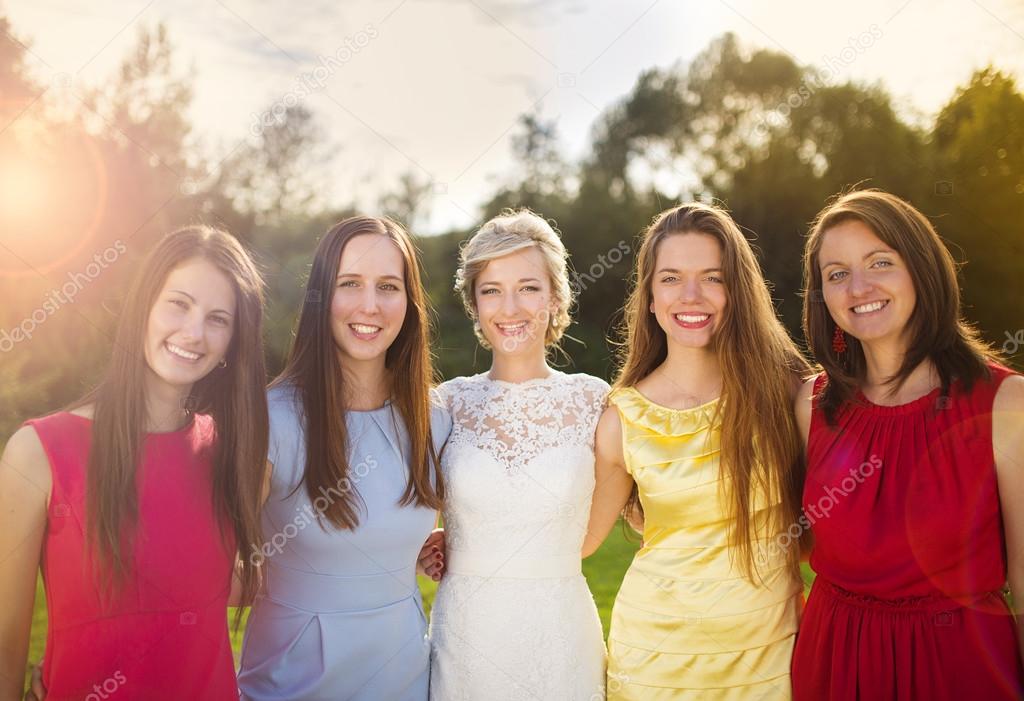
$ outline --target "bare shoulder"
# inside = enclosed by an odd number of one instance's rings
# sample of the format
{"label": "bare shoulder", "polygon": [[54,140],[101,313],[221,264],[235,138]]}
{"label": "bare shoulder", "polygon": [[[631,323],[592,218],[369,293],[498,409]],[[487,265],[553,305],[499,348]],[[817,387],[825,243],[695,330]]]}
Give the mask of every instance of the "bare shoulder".
{"label": "bare shoulder", "polygon": [[797,398],[796,400],[798,404],[806,404],[810,411],[811,401],[814,395],[814,383],[819,377],[815,375],[813,378],[809,378],[800,383],[800,387],[797,391]]}
{"label": "bare shoulder", "polygon": [[621,420],[618,409],[613,405],[608,405],[603,410],[599,420],[597,429],[598,433],[603,433],[616,438],[621,437],[622,431],[622,427]]}
{"label": "bare shoulder", "polygon": [[817,376],[803,380],[795,394],[794,405],[798,415],[803,412],[809,419],[812,408],[812,403],[815,383]]}
{"label": "bare shoulder", "polygon": [[1002,381],[994,399],[993,412],[998,413],[1018,414],[1017,421],[1024,421],[1024,375],[1009,375]]}
{"label": "bare shoulder", "polygon": [[598,422],[595,438],[596,449],[599,454],[618,463],[622,463],[624,459],[622,445],[622,425],[617,407],[607,406],[603,411]]}
{"label": "bare shoulder", "polygon": [[52,481],[49,460],[37,433],[31,426],[23,426],[14,433],[5,445],[0,462],[0,484],[4,490],[13,490],[18,494],[38,494],[40,490],[47,496],[50,492]]}
{"label": "bare shoulder", "polygon": [[806,445],[808,439],[810,427],[813,403],[813,396],[816,377],[811,377],[803,382],[797,391],[794,403],[794,412],[797,424],[801,437]]}
{"label": "bare shoulder", "polygon": [[72,409],[69,413],[85,418],[92,420],[94,417],[95,405],[91,404],[86,404]]}
{"label": "bare shoulder", "polygon": [[790,400],[795,402],[799,395],[806,387],[809,382],[813,392],[813,383],[817,373],[808,377],[794,372],[789,375]]}
{"label": "bare shoulder", "polygon": [[1024,448],[1024,376],[1012,375],[1007,377],[1001,382],[993,402],[992,435],[993,445],[997,455],[1018,455]]}
{"label": "bare shoulder", "polygon": [[1024,467],[1021,456],[1024,452],[1024,377],[1017,375],[1010,375],[1002,381],[994,399],[992,422],[992,445],[995,458],[997,471],[1003,479],[1014,475],[1018,480]]}

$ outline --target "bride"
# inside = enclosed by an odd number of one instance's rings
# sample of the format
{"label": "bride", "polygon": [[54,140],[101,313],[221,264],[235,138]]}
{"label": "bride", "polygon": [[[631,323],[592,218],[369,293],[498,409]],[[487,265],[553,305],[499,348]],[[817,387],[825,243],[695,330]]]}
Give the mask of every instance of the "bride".
{"label": "bride", "polygon": [[448,494],[444,511],[447,549],[446,572],[438,590],[431,621],[431,697],[434,701],[523,699],[596,701],[605,698],[605,653],[601,625],[592,596],[581,572],[581,554],[594,486],[594,434],[608,388],[603,380],[584,374],[566,374],[548,367],[545,352],[559,341],[570,320],[571,295],[566,268],[566,250],[549,223],[528,210],[506,212],[483,225],[462,250],[456,285],[481,343],[493,352],[490,372],[448,380],[438,388],[455,422],[442,462]]}

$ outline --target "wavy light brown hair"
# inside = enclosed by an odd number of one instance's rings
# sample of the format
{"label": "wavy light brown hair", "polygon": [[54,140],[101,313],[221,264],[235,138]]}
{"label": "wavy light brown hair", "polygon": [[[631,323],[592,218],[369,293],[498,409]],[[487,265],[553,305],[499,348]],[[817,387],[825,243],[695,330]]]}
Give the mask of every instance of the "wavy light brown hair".
{"label": "wavy light brown hair", "polygon": [[212,474],[212,506],[222,524],[230,523],[241,560],[242,606],[252,605],[258,585],[258,572],[251,558],[261,540],[259,514],[268,443],[268,414],[265,388],[266,375],[262,342],[264,286],[260,273],[242,245],[228,232],[205,226],[189,226],[166,235],[147,256],[137,274],[119,318],[109,367],[99,386],[72,406],[95,405],[86,475],[87,538],[97,557],[100,574],[112,575],[114,585],[121,583],[128,567],[123,550],[138,519],[136,476],[145,433],[146,416],[145,378],[148,367],[143,350],[148,320],[156,299],[172,270],[197,257],[210,262],[229,279],[236,297],[235,324],[225,359],[226,367],[217,367],[193,386],[187,410],[212,416],[217,431]]}
{"label": "wavy light brown hair", "polygon": [[[718,409],[721,426],[721,467],[726,474],[734,526],[729,537],[745,573],[753,580],[756,567],[752,541],[758,537],[773,537],[785,530],[800,517],[803,479],[803,452],[792,408],[794,391],[798,381],[810,373],[810,368],[777,317],[766,282],[750,244],[724,209],[692,202],[660,213],[643,233],[635,266],[635,280],[624,309],[624,355],[614,387],[633,387],[659,367],[667,357],[667,336],[650,309],[657,252],[662,241],[673,235],[699,233],[713,237],[720,245],[727,303],[712,342],[722,370],[723,386]],[[755,523],[752,497],[756,490],[780,500],[781,507],[766,523]],[[625,512],[641,508],[635,485]],[[793,546],[787,554],[794,572],[799,564],[799,549]]]}
{"label": "wavy light brown hair", "polygon": [[[342,254],[349,241],[361,235],[379,236],[393,243],[403,255],[407,310],[401,331],[386,352],[385,361],[392,383],[390,394],[410,437],[409,480],[400,502],[441,509],[444,491],[439,461],[432,442],[430,389],[435,379],[430,347],[429,308],[423,286],[419,259],[411,237],[399,223],[386,218],[355,216],[336,224],[322,237],[315,254],[294,339],[286,365],[272,385],[291,383],[301,396],[305,431],[306,460],[303,481],[311,501],[348,480],[351,467],[348,460],[349,439],[345,421],[345,384],[340,356],[331,326],[331,304]],[[341,497],[332,501],[321,515],[336,528],[353,529],[359,524],[358,494],[346,489]]]}
{"label": "wavy light brown hair", "polygon": [[947,396],[952,382],[959,378],[968,390],[977,379],[990,377],[987,363],[999,361],[998,354],[980,339],[977,331],[963,319],[956,263],[927,218],[909,203],[877,188],[837,194],[816,217],[804,249],[804,281],[803,330],[811,351],[829,379],[817,400],[829,423],[833,424],[842,405],[853,398],[866,377],[866,362],[860,341],[847,333],[847,349],[841,356],[831,348],[836,325],[824,302],[819,254],[823,240],[829,230],[843,222],[855,220],[865,224],[876,236],[900,255],[907,267],[916,295],[916,303],[908,322],[909,339],[905,356],[897,373],[886,380],[891,394],[896,392],[918,365],[927,359],[933,362],[940,378],[942,396]]}

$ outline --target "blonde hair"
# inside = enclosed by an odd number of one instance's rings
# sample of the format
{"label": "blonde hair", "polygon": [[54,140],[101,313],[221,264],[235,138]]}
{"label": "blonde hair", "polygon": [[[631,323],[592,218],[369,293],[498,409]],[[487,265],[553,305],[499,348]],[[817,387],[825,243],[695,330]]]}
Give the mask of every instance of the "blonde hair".
{"label": "blonde hair", "polygon": [[467,314],[474,322],[474,332],[485,349],[490,347],[479,325],[475,297],[475,285],[479,276],[490,261],[534,246],[542,255],[551,285],[555,312],[551,315],[545,334],[545,346],[556,346],[571,322],[570,309],[573,303],[573,293],[569,281],[567,261],[568,254],[558,233],[544,218],[526,208],[515,210],[507,209],[485,223],[461,248],[459,265],[456,274],[455,290],[460,294]]}

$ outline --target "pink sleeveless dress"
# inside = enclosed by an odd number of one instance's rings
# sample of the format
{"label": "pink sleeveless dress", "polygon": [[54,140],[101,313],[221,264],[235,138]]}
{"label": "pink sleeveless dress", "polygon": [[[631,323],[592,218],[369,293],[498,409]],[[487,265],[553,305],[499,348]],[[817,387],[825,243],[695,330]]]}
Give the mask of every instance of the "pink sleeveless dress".
{"label": "pink sleeveless dress", "polygon": [[227,523],[222,537],[220,520],[213,514],[211,471],[215,432],[212,418],[201,414],[179,431],[146,435],[138,478],[139,516],[127,562],[129,569],[120,591],[115,594],[98,590],[85,538],[85,472],[93,422],[80,416],[64,412],[25,422],[36,430],[51,464],[52,488],[41,564],[49,619],[42,673],[48,701],[112,697],[122,701],[187,701],[238,699],[226,614],[235,551],[234,538]]}

